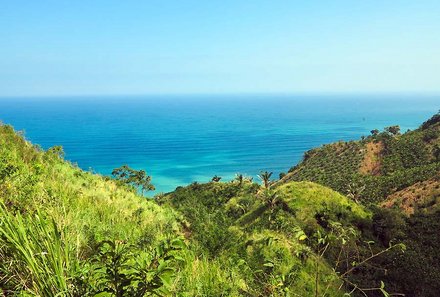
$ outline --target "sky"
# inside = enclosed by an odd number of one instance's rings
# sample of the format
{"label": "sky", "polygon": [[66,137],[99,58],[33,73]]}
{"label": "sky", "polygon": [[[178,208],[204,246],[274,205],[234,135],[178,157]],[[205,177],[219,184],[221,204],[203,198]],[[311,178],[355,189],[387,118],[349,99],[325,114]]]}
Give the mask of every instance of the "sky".
{"label": "sky", "polygon": [[100,0],[44,1],[0,0],[0,96],[64,96],[81,95],[247,93],[384,93],[393,92],[440,93],[440,1],[328,0],[315,1],[247,0],[160,0],[156,1]]}

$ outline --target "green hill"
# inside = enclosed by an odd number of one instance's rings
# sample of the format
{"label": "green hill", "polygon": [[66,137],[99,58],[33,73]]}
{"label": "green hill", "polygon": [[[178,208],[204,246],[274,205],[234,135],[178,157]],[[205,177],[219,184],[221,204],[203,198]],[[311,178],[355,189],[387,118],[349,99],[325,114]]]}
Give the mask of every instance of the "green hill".
{"label": "green hill", "polygon": [[[371,219],[371,213],[334,191],[312,183],[290,183],[275,189],[265,189],[252,182],[194,184],[158,198],[158,202],[138,196],[136,189],[107,178],[84,171],[63,160],[61,147],[55,147],[44,151],[28,142],[10,127],[3,125],[0,129],[0,258],[0,286],[4,295],[57,296],[281,296],[341,296],[350,288],[338,274],[339,268],[332,259],[330,251],[345,248],[343,241],[358,242],[361,234],[358,227]],[[321,250],[324,245],[332,246],[325,253]]]}
{"label": "green hill", "polygon": [[[146,253],[152,248],[179,238],[179,228],[173,211],[159,206],[147,199],[140,199],[133,190],[117,186],[115,182],[79,169],[64,161],[61,156],[63,152],[57,147],[45,152],[26,141],[9,126],[0,126],[0,259],[0,287],[6,295],[27,294],[38,296],[80,296],[88,292],[117,291],[116,284],[112,284],[112,273],[102,273],[102,270],[110,269],[110,264],[122,250],[130,250],[130,255]],[[136,262],[148,260],[137,256],[130,259],[134,267]],[[158,259],[164,255],[157,254]]]}
{"label": "green hill", "polygon": [[[305,153],[303,161],[288,172],[277,184],[289,183],[293,181],[313,181],[327,186],[346,195],[352,200],[364,205],[368,205],[374,209],[373,222],[374,233],[385,243],[393,238],[405,244],[408,249],[405,253],[383,265],[389,267],[388,274],[384,279],[392,288],[409,296],[436,296],[440,289],[440,254],[438,250],[440,239],[437,232],[440,212],[440,113],[437,113],[417,129],[400,135],[396,126],[386,128],[383,133],[373,129],[372,135],[357,141],[335,143],[313,149]],[[375,208],[376,204],[382,208]]]}
{"label": "green hill", "polygon": [[[372,135],[359,141],[341,142],[326,145],[311,150],[305,153],[303,161],[290,169],[288,174],[282,178],[282,182],[307,180],[317,182],[365,203],[375,203],[383,201],[393,194],[432,178],[437,175],[440,170],[440,113],[438,113],[415,130],[400,134],[396,126],[386,128],[384,132],[372,131]],[[416,204],[417,197],[413,197]]]}
{"label": "green hill", "polygon": [[[400,135],[384,132],[356,142],[332,144],[307,152],[304,160],[280,181],[258,184],[244,178],[229,182],[194,183],[153,199],[142,197],[136,188],[116,180],[83,171],[63,159],[62,149],[58,146],[45,151],[27,141],[9,126],[0,125],[0,288],[5,296],[321,296],[385,296],[389,293],[404,293],[410,296],[436,296],[440,282],[437,268],[440,258],[435,248],[440,241],[435,232],[439,214],[436,210],[438,160],[437,155],[440,116],[436,115],[417,130]],[[407,204],[415,186],[415,195],[424,196],[411,205]],[[423,284],[423,293],[413,293],[417,284]],[[401,241],[406,244],[406,252],[402,253]],[[386,208],[381,208],[371,203],[377,201]],[[410,209],[404,216],[399,209]]]}
{"label": "green hill", "polygon": [[[388,256],[399,254],[399,247],[388,242],[384,245],[378,241],[374,245],[371,240],[379,240],[374,233],[373,213],[342,195],[326,187],[310,182],[292,182],[268,189],[250,182],[236,180],[228,183],[213,182],[206,184],[195,183],[186,187],[182,187],[160,199],[162,205],[169,205],[183,215],[187,238],[190,238],[197,251],[211,258],[221,258],[223,263],[227,263],[231,256],[239,259],[243,270],[255,272],[244,276],[244,281],[248,286],[249,296],[315,296],[316,273],[319,281],[317,296],[338,296],[344,292],[336,288],[345,288],[346,292],[354,288],[351,284],[357,283],[362,288],[369,288],[373,291],[380,291],[380,279],[385,277],[382,271],[373,269],[375,274],[373,278],[366,276],[372,273],[362,261],[371,256],[376,261],[375,254],[389,248]],[[381,265],[383,261],[377,261],[376,265]],[[337,275],[345,275],[343,279]],[[261,287],[262,280],[266,284]]]}

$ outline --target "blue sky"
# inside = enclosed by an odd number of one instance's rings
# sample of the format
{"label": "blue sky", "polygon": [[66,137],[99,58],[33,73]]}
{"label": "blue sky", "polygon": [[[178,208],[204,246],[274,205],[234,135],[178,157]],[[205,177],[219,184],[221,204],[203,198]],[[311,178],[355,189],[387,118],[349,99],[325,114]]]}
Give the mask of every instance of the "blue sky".
{"label": "blue sky", "polygon": [[436,93],[440,91],[440,1],[323,1],[263,1],[259,0],[159,1],[97,1],[40,1],[0,0],[0,96],[93,95],[192,93],[306,93],[407,92]]}

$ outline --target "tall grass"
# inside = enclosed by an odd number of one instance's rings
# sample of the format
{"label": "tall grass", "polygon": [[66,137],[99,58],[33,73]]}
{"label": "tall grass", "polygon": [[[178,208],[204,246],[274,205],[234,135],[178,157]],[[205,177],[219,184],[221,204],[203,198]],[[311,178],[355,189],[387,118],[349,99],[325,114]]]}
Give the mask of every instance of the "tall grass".
{"label": "tall grass", "polygon": [[30,295],[41,296],[63,296],[68,295],[69,287],[69,279],[71,272],[71,265],[70,250],[63,242],[63,232],[59,230],[53,220],[44,218],[43,214],[37,210],[35,214],[30,216],[25,216],[19,213],[14,214],[8,211],[4,204],[0,203],[0,234],[1,238],[0,255],[0,274],[9,278],[2,280],[2,286],[11,291],[24,291]]}

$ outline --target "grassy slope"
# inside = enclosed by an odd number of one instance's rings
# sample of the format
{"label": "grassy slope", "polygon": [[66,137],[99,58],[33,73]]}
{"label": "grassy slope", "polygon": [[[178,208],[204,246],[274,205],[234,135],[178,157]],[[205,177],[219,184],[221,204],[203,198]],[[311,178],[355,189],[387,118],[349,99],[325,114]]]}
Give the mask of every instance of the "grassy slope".
{"label": "grassy slope", "polygon": [[[166,237],[178,236],[178,228],[173,211],[167,208],[160,207],[151,201],[139,198],[134,192],[117,186],[114,182],[81,170],[64,161],[53,151],[44,152],[26,141],[9,126],[0,126],[0,201],[3,205],[0,225],[5,231],[8,224],[18,227],[2,235],[3,243],[0,247],[0,286],[5,290],[22,290],[38,295],[49,295],[55,291],[68,289],[55,284],[39,285],[38,281],[53,274],[58,274],[54,271],[46,271],[47,275],[34,275],[41,270],[31,271],[30,263],[34,260],[42,265],[48,261],[44,259],[29,259],[23,263],[23,258],[26,254],[35,255],[48,252],[44,250],[55,244],[58,236],[61,243],[60,249],[68,254],[63,258],[67,263],[58,276],[71,281],[78,272],[75,266],[97,253],[97,246],[104,240],[127,242],[145,247],[149,245],[153,246]],[[19,237],[19,226],[24,230],[17,242],[4,236],[14,234]],[[47,229],[32,232],[31,225],[38,229],[38,225],[47,225]],[[27,244],[29,251],[20,252],[19,247]],[[47,241],[46,247],[37,245],[39,241],[43,242]],[[53,234],[48,239],[47,232]]]}
{"label": "grassy slope", "polygon": [[[328,296],[341,296],[344,292],[338,289],[340,282],[325,260],[317,257],[306,241],[294,238],[297,227],[306,228],[310,222],[314,222],[311,232],[320,227],[314,215],[325,212],[348,226],[359,217],[369,217],[366,212],[343,196],[319,185],[308,183],[291,183],[276,190],[289,207],[287,211],[279,207],[269,208],[259,199],[260,187],[255,184],[247,184],[239,187],[235,184],[213,183],[182,188],[164,198],[165,202],[160,205],[153,201],[140,197],[131,189],[119,186],[114,181],[83,171],[63,160],[56,148],[45,152],[25,140],[10,127],[2,125],[0,129],[0,263],[0,287],[6,294],[28,294],[38,296],[72,295],[77,296],[93,295],[99,292],[105,296],[116,295],[113,280],[109,276],[109,267],[117,267],[126,274],[141,263],[146,263],[164,241],[186,235],[188,247],[179,251],[179,261],[172,264],[173,277],[166,287],[165,295],[194,296],[275,296],[310,296],[316,287],[316,267],[321,270],[317,283],[323,290],[328,286]],[[108,242],[115,248],[105,252],[102,245]],[[133,296],[128,290],[120,296]],[[262,212],[252,218],[257,209]],[[115,258],[122,263],[114,265]],[[246,217],[247,223],[240,223]],[[152,270],[159,269],[153,265]]]}
{"label": "grassy slope", "polygon": [[[284,296],[285,292],[294,292],[300,296],[309,296],[314,293],[316,264],[321,272],[319,283],[324,288],[329,284],[328,293],[332,296],[338,296],[345,293],[337,289],[341,283],[325,260],[317,258],[313,245],[317,231],[329,232],[329,228],[322,227],[322,223],[337,222],[346,227],[354,227],[357,231],[357,224],[371,219],[371,214],[362,207],[331,189],[309,182],[293,182],[272,189],[277,201],[270,207],[261,197],[265,190],[252,183],[213,183],[195,184],[179,189],[163,198],[162,203],[170,205],[181,212],[186,221],[187,233],[200,253],[235,266],[239,263],[241,271],[252,271],[254,272],[241,274],[241,281],[245,286],[245,292],[251,296]],[[300,240],[296,237],[300,229],[306,232],[308,239]]]}
{"label": "grassy slope", "polygon": [[[329,232],[331,222],[337,222],[362,234],[359,239],[365,243],[372,239],[376,241],[376,248],[387,247],[394,239],[405,243],[407,250],[405,254],[392,254],[377,258],[372,266],[357,270],[353,280],[367,287],[380,280],[385,281],[391,292],[404,293],[408,296],[436,296],[440,288],[438,237],[436,230],[439,215],[437,193],[438,188],[440,129],[440,115],[436,115],[417,130],[396,136],[384,133],[355,142],[332,144],[307,152],[304,162],[295,167],[265,196],[264,191],[253,184],[233,184],[213,183],[204,185],[194,184],[170,194],[165,200],[182,214],[187,221],[187,233],[201,252],[210,255],[236,254],[248,264],[242,270],[263,271],[262,275],[251,279],[243,278],[248,290],[256,294],[267,295],[281,289],[290,280],[286,276],[291,276],[294,280],[290,287],[305,296],[312,295],[314,263],[319,263],[319,270],[329,271],[329,263],[334,263],[335,257],[334,251],[330,251],[324,263],[317,261],[314,243],[317,232]],[[400,199],[413,200],[411,207],[415,213],[409,218],[403,217],[399,211],[376,208],[372,214],[352,200],[374,204],[387,199],[403,209]],[[275,242],[288,250],[287,257],[281,257],[282,252],[273,252],[274,247],[267,247]],[[293,241],[299,227],[309,238],[304,241]],[[318,182],[349,195],[350,199],[325,187],[307,181]],[[264,291],[253,283],[256,278],[264,281]],[[275,264],[273,270],[266,270],[264,263]],[[365,245],[360,244],[353,247],[361,252]],[[302,268],[295,271],[296,263]],[[257,245],[259,252],[254,254]]]}
{"label": "grassy slope", "polygon": [[393,239],[404,243],[407,247],[407,251],[399,256],[381,259],[382,265],[388,266],[388,274],[381,278],[394,290],[410,296],[437,296],[440,289],[440,255],[438,248],[440,241],[437,230],[440,213],[439,184],[440,164],[440,114],[436,114],[417,129],[395,136],[383,132],[375,136],[371,136],[356,142],[338,143],[324,146],[307,152],[302,163],[294,167],[290,171],[278,184],[306,180],[318,182],[346,194],[352,199],[357,200],[365,204],[379,205],[386,208],[375,208],[373,219],[373,231],[380,240],[385,245]]}
{"label": "grassy slope", "polygon": [[[93,240],[98,237],[112,237],[122,240],[135,239],[139,240],[143,237],[156,238],[177,228],[172,211],[158,206],[154,203],[146,199],[140,199],[133,191],[119,187],[111,180],[107,180],[100,176],[85,172],[62,160],[55,154],[38,150],[19,136],[12,132],[9,126],[0,126],[0,160],[0,172],[2,173],[1,196],[5,204],[10,208],[25,212],[37,209],[44,210],[55,222],[61,229],[65,229],[72,237],[68,238],[85,252]],[[7,166],[13,166],[17,171],[9,175],[4,171]]]}
{"label": "grassy slope", "polygon": [[[318,257],[318,236],[336,236],[339,231],[350,230],[353,240],[345,244],[356,251],[365,247],[365,241],[378,238],[384,243],[375,250],[388,246],[391,238],[400,238],[410,247],[405,258],[382,258],[377,264],[394,268],[386,274],[368,271],[364,275],[360,269],[352,280],[373,287],[381,280],[389,281],[393,292],[401,292],[404,285],[407,295],[415,284],[433,280],[424,286],[426,297],[437,290],[437,274],[424,272],[423,265],[434,265],[439,257],[435,252],[436,242],[428,231],[434,216],[417,215],[405,221],[394,213],[372,213],[352,199],[375,201],[409,195],[434,196],[428,202],[425,198],[422,207],[432,209],[438,200],[434,194],[438,164],[435,159],[440,125],[436,118],[417,130],[395,137],[383,134],[357,142],[339,143],[312,150],[306,154],[305,161],[269,190],[251,182],[193,184],[158,198],[159,203],[138,196],[132,189],[120,186],[113,181],[81,170],[60,158],[57,150],[42,151],[25,140],[8,126],[0,126],[0,223],[0,287],[7,292],[24,293],[40,296],[53,296],[59,292],[76,296],[92,295],[112,285],[111,280],[93,273],[94,261],[103,255],[102,244],[107,240],[117,246],[111,252],[125,259],[123,265],[133,267],[148,260],[165,241],[184,236],[187,246],[177,252],[180,260],[170,263],[174,275],[161,292],[166,295],[187,296],[289,296],[312,296],[318,284],[320,297],[327,288],[328,296],[342,296],[345,291],[338,289],[341,282],[333,270],[339,245],[329,249],[325,257]],[[350,198],[319,184],[303,180],[319,182],[344,193],[349,189]],[[419,276],[416,282],[409,281],[413,275]],[[407,231],[418,227],[417,234]],[[120,296],[133,296],[129,291]],[[412,269],[419,262],[420,269]],[[146,265],[153,271],[156,267]],[[103,296],[116,295],[110,292]]]}

